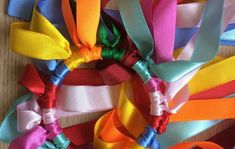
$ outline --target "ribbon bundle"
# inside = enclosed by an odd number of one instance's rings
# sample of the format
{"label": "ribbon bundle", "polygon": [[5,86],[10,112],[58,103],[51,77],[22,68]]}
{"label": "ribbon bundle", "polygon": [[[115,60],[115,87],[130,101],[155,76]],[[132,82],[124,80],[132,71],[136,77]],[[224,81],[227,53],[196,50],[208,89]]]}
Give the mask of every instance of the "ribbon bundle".
{"label": "ribbon bundle", "polygon": [[[235,117],[235,97],[223,98],[235,92],[233,88],[235,75],[231,65],[235,59],[234,56],[226,59],[216,55],[219,49],[219,44],[234,45],[234,32],[235,2],[227,0],[189,1],[139,0],[116,0],[118,10],[104,9],[113,1],[99,0],[79,0],[75,1],[63,0],[38,1],[30,0],[9,0],[8,14],[30,22],[16,22],[11,25],[10,44],[13,51],[32,58],[33,64],[27,65],[23,76],[19,83],[26,87],[31,93],[20,98],[13,106],[0,127],[0,139],[10,144],[9,148],[13,149],[62,148],[83,148],[112,149],[129,148],[138,149],[145,148],[158,149],[168,147],[178,142],[165,145],[161,138],[164,134],[170,132],[174,126],[167,128],[168,123],[198,120],[217,120]],[[103,111],[112,109],[96,121],[81,124],[63,129],[58,122],[59,118],[91,112]],[[200,142],[195,144],[203,148],[223,148],[211,142]],[[169,148],[188,148],[195,145],[194,143],[184,143],[172,146]],[[13,115],[17,110],[17,120]],[[171,138],[173,136],[168,134],[167,137]]]}

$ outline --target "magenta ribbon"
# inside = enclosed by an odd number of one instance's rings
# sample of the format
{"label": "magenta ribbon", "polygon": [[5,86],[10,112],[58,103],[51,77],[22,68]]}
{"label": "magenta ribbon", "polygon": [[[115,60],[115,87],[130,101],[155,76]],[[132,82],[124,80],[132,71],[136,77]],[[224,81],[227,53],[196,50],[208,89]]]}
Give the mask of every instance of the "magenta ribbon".
{"label": "magenta ribbon", "polygon": [[173,51],[174,47],[175,34],[176,24],[176,16],[177,4],[177,0],[169,0],[171,1],[163,0],[158,0],[153,3],[153,28],[154,34],[155,50],[156,54],[153,59],[157,61],[158,63],[170,61],[172,60]]}
{"label": "magenta ribbon", "polygon": [[49,139],[50,140],[54,138],[58,135],[62,133],[62,129],[58,123],[58,121],[54,121],[53,123],[46,125],[45,124],[45,129],[41,126],[37,126],[32,129],[29,130],[12,141],[9,147],[9,149],[36,149],[44,144],[47,139]]}
{"label": "magenta ribbon", "polygon": [[176,18],[177,4],[177,0],[165,1],[167,0],[160,0],[156,1],[150,0],[144,0],[141,4],[142,10],[149,28],[154,38],[155,46],[154,50],[155,52],[153,56],[154,61],[158,63],[169,61],[173,60],[172,59],[173,52],[174,48],[175,35],[176,25]]}

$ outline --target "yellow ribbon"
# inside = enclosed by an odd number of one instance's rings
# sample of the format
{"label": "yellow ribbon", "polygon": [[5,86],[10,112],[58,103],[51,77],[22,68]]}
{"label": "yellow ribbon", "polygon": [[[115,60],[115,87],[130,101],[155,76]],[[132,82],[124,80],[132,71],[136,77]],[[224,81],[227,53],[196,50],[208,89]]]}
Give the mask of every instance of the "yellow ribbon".
{"label": "yellow ribbon", "polygon": [[189,83],[189,86],[190,94],[193,95],[200,92],[210,89],[225,83],[235,80],[235,73],[234,68],[235,60],[235,56],[232,56],[232,57],[225,59],[219,58],[216,62],[216,63],[209,64],[208,66],[201,69],[198,72],[192,79]]}
{"label": "yellow ribbon", "polygon": [[79,47],[71,47],[69,43],[60,33],[44,16],[40,14],[36,8],[34,9],[32,19],[30,23],[22,22],[13,23],[11,27],[10,41],[10,45],[12,50],[26,56],[30,57],[44,60],[59,59],[66,59],[65,63],[71,71],[72,70],[82,63],[91,61],[101,59],[101,47],[94,46],[96,42],[96,34],[99,22],[100,12],[100,0],[94,0],[96,1],[88,0],[80,0],[77,4],[77,33],[81,42],[84,44]]}
{"label": "yellow ribbon", "polygon": [[70,46],[69,43],[51,23],[35,9],[34,10],[31,23],[22,22],[18,22],[14,23],[11,26],[10,39],[10,48],[14,51],[26,56],[30,57],[44,60],[57,59],[64,59],[68,58],[71,54]]}

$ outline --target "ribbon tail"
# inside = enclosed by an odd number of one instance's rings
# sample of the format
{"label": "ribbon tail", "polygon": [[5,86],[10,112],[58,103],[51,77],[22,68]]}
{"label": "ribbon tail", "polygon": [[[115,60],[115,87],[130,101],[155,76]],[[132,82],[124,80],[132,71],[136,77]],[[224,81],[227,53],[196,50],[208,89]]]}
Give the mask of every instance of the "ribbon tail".
{"label": "ribbon tail", "polygon": [[12,142],[9,147],[9,149],[36,149],[44,144],[47,138],[47,131],[40,126],[38,126],[28,131],[22,135],[18,137],[14,140]]}
{"label": "ribbon tail", "polygon": [[[27,64],[25,71],[22,77],[19,82],[21,85],[25,86],[28,90],[37,95],[40,95],[44,93],[44,87],[45,87],[44,83],[41,79],[36,69],[33,65],[29,64]],[[29,79],[30,78],[32,79]]]}
{"label": "ribbon tail", "polygon": [[16,120],[16,115],[14,114],[16,110],[17,105],[25,101],[26,101],[32,97],[32,95],[31,94],[27,94],[19,98],[13,103],[8,112],[1,125],[0,126],[0,140],[6,143],[8,143],[12,141],[14,139],[19,135],[19,132],[17,131]]}

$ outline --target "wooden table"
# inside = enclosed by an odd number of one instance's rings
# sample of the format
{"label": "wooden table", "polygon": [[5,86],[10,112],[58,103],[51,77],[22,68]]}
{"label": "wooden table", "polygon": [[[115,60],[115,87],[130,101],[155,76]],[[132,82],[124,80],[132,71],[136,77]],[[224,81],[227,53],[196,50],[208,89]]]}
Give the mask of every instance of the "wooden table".
{"label": "wooden table", "polygon": [[[0,121],[1,123],[9,107],[13,102],[16,98],[22,95],[27,92],[25,88],[21,86],[17,83],[19,77],[22,73],[26,64],[30,62],[28,58],[12,52],[9,48],[9,28],[11,23],[16,20],[6,15],[6,7],[8,0],[0,0],[0,35],[1,33],[0,40]],[[226,120],[222,122],[200,134],[191,138],[187,141],[195,141],[204,140],[210,137],[227,128],[232,125],[235,125],[235,120]],[[74,124],[86,122],[92,120],[101,116],[103,112],[98,113],[84,114],[85,115],[72,117],[61,120],[62,126],[70,126]],[[220,53],[223,56],[235,55],[235,48],[231,47],[222,47]],[[1,142],[0,145],[0,149],[6,149],[7,145]]]}

